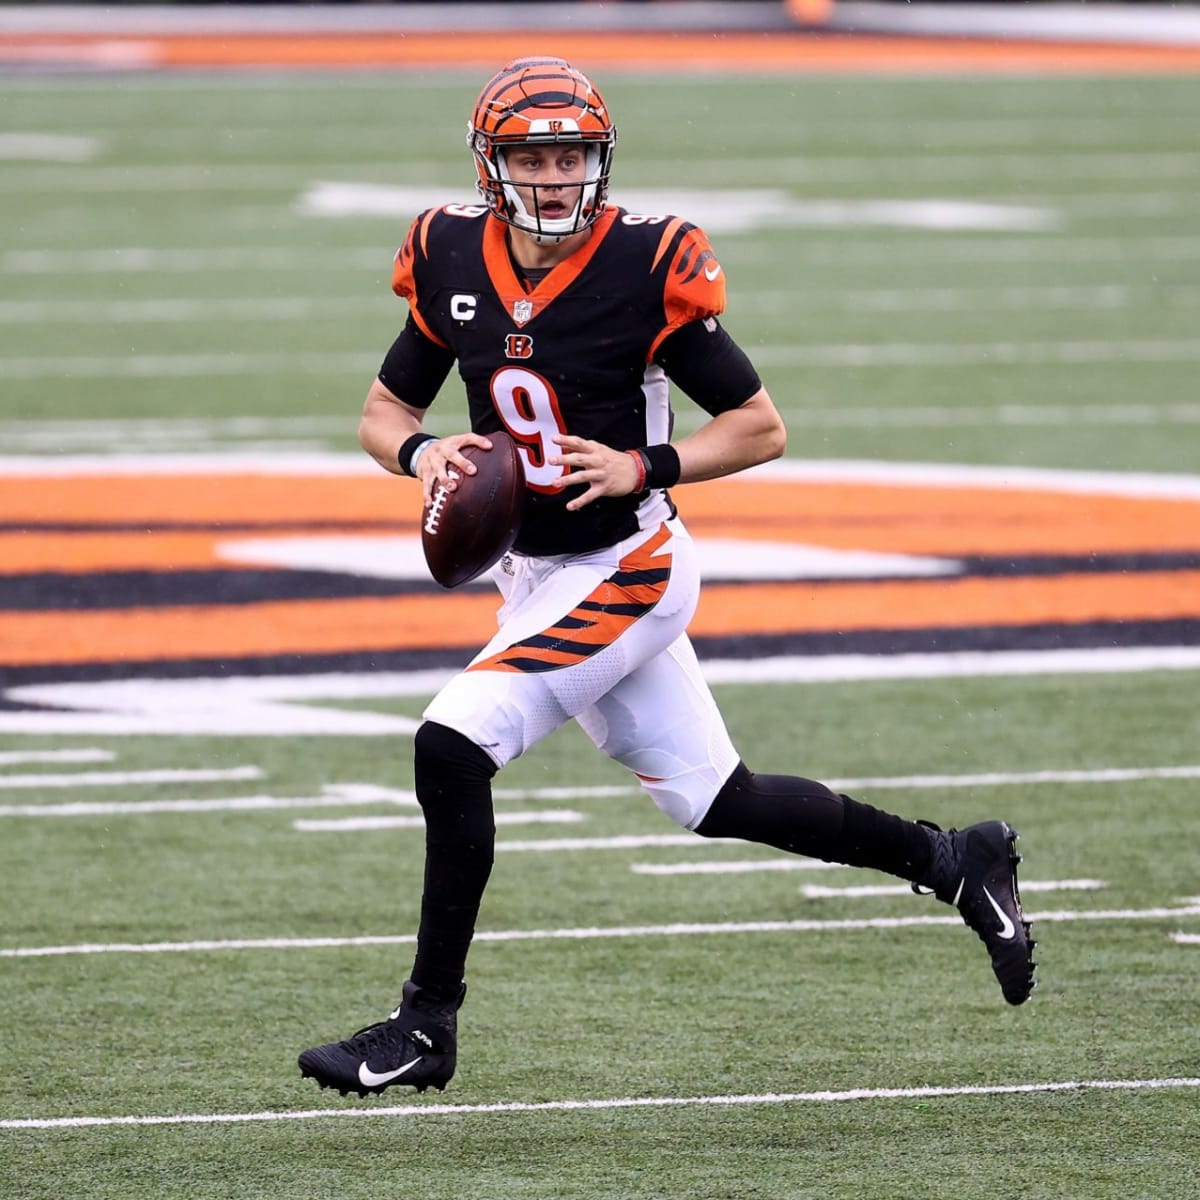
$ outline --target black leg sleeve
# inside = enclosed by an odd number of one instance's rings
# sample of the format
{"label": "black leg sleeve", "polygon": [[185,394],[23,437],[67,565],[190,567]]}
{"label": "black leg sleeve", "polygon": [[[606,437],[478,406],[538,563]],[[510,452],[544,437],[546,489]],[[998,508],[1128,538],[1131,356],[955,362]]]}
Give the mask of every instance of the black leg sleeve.
{"label": "black leg sleeve", "polygon": [[853,866],[874,868],[910,880],[921,880],[929,872],[930,838],[924,827],[834,792],[819,782],[799,777],[754,774],[740,762],[695,830],[701,836],[740,839],[767,844],[789,852]]}
{"label": "black leg sleeve", "polygon": [[426,824],[426,862],[417,950],[411,979],[434,996],[457,997],[480,904],[493,865],[495,830],[490,781],[498,768],[487,754],[459,732],[429,721],[419,728],[415,740],[415,786]]}

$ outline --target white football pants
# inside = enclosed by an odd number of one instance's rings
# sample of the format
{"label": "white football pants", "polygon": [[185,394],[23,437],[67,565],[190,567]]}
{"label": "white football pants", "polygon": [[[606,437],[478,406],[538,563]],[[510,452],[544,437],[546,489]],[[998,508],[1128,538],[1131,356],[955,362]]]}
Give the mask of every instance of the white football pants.
{"label": "white football pants", "polygon": [[739,760],[685,631],[698,603],[700,584],[696,550],[686,530],[658,494],[643,504],[642,530],[617,545],[580,555],[537,558],[509,555],[491,572],[505,600],[498,612],[499,631],[465,670],[450,681],[424,710],[425,718],[457,730],[483,749],[502,767],[573,717],[599,749],[635,773],[658,807],[682,827],[695,828]]}

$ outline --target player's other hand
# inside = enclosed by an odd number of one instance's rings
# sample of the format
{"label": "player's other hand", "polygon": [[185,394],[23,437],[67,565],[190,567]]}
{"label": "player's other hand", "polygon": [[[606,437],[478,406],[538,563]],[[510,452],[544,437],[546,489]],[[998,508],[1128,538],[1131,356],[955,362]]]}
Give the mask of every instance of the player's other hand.
{"label": "player's other hand", "polygon": [[560,448],[559,455],[548,458],[549,465],[560,465],[570,469],[553,482],[556,488],[586,486],[586,490],[569,501],[565,507],[570,511],[577,511],[601,497],[628,495],[635,490],[641,477],[637,464],[628,452],[616,450],[602,443],[567,435],[555,435],[553,440]]}
{"label": "player's other hand", "polygon": [[490,451],[492,444],[487,437],[473,433],[464,433],[441,438],[429,444],[419,457],[416,470],[422,485],[423,501],[426,506],[432,503],[434,487],[439,484],[449,492],[457,489],[457,479],[449,473],[451,467],[463,474],[472,475],[476,473],[476,467],[460,453],[464,447],[477,446]]}

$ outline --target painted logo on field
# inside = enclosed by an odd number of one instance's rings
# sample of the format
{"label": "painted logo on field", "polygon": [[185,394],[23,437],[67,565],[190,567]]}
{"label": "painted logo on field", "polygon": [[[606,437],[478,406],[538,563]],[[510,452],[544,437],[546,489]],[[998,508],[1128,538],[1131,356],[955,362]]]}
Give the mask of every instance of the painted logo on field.
{"label": "painted logo on field", "polygon": [[[123,678],[297,677],[317,673],[443,670],[461,667],[495,630],[496,594],[488,582],[447,593],[431,582],[420,551],[418,489],[352,456],[316,456],[242,466],[227,458],[0,461],[0,655],[9,711],[28,705],[31,688],[73,681],[93,688]],[[735,478],[676,489],[674,496],[701,553],[707,585],[690,631],[703,659],[777,659],[781,656],[892,655],[1196,646],[1200,639],[1200,478],[851,463],[781,463]]]}

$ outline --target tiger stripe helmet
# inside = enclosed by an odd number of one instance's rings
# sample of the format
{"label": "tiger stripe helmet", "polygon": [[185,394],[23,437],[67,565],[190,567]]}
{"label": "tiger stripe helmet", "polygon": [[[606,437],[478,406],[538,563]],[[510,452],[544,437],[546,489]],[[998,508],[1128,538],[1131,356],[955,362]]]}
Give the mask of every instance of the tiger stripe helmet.
{"label": "tiger stripe helmet", "polygon": [[[491,213],[543,243],[557,242],[589,226],[605,208],[614,145],[618,134],[600,94],[588,78],[559,57],[525,57],[506,64],[482,89],[467,128],[467,143],[474,155],[478,175],[477,186]],[[513,145],[582,142],[585,156],[585,177],[573,212],[556,220],[540,216],[535,198],[534,212],[529,212],[511,182],[504,151]],[[538,185],[531,185],[536,199]]]}

